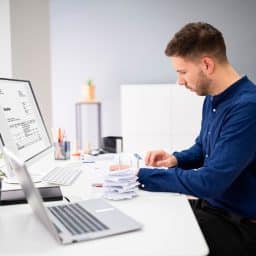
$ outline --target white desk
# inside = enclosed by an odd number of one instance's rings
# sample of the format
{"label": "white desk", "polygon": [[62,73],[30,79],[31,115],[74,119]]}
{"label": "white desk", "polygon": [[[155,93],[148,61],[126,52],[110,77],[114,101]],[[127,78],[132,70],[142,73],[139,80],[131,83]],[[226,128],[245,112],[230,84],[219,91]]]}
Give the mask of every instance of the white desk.
{"label": "white desk", "polygon": [[[121,256],[128,255],[138,255],[142,256],[147,255],[207,255],[208,249],[204,239],[188,202],[185,196],[168,193],[152,193],[143,191],[139,191],[139,196],[133,200],[115,201],[109,201],[113,205],[143,224],[144,228],[140,231],[84,242],[64,246],[57,243],[51,235],[37,219],[30,208],[27,204],[0,207],[0,255],[49,255],[57,256],[66,255],[70,256],[79,255]],[[63,188],[63,194],[73,200],[94,198],[101,195],[101,189],[91,187],[92,178],[91,173],[98,170],[85,170],[73,186]]]}

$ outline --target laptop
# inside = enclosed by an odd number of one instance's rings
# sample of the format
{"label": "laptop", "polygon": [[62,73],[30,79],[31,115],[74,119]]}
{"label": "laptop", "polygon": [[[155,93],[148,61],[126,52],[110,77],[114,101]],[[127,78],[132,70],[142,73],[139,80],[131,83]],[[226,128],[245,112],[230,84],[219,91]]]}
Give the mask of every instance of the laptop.
{"label": "laptop", "polygon": [[23,160],[20,159],[4,146],[3,148],[3,152],[7,160],[11,166],[20,182],[28,202],[34,212],[42,223],[60,244],[68,244],[76,242],[94,239],[109,236],[138,230],[142,228],[142,225],[117,209],[103,199],[97,199],[87,200],[76,203],[67,203],[49,207],[45,207],[40,194],[32,181],[31,177]]}

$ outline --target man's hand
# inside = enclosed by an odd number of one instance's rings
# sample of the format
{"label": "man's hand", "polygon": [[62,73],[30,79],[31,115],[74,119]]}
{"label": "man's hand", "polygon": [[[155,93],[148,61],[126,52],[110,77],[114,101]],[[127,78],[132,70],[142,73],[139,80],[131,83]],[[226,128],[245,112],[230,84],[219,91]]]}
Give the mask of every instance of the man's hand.
{"label": "man's hand", "polygon": [[[110,171],[117,171],[124,170],[130,168],[130,166],[128,165],[111,165],[109,168]],[[139,169],[134,169],[134,173],[137,177],[139,170]]]}
{"label": "man's hand", "polygon": [[111,165],[109,168],[110,171],[117,171],[127,169],[131,166],[128,165]]}
{"label": "man's hand", "polygon": [[166,152],[162,150],[157,150],[153,151],[149,151],[146,156],[145,160],[145,164],[150,166],[157,167],[173,167],[177,165],[177,160],[175,156],[171,155]]}

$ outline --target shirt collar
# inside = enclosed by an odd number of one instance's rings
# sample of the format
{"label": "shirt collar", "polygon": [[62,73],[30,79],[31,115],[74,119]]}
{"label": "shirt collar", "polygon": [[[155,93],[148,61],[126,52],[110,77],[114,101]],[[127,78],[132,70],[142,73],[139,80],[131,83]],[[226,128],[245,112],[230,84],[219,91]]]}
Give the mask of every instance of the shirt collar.
{"label": "shirt collar", "polygon": [[220,103],[224,101],[237,91],[240,86],[240,85],[244,84],[244,82],[248,80],[247,76],[244,76],[238,80],[229,87],[226,90],[219,94],[215,96],[211,96],[212,105],[215,107],[220,104]]}

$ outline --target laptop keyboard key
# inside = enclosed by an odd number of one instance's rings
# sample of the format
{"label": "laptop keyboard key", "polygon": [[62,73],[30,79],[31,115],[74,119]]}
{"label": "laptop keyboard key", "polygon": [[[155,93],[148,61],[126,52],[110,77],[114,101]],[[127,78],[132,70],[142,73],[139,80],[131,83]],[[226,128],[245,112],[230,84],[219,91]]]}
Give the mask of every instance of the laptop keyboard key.
{"label": "laptop keyboard key", "polygon": [[87,233],[101,231],[110,229],[90,213],[77,203],[72,204],[62,205],[50,207],[48,208],[53,215],[59,220],[72,235],[84,234]]}

